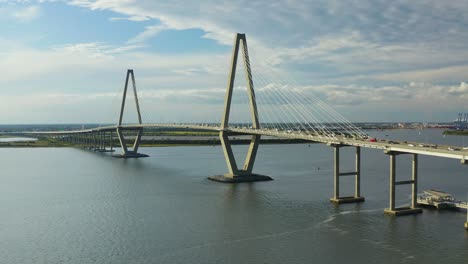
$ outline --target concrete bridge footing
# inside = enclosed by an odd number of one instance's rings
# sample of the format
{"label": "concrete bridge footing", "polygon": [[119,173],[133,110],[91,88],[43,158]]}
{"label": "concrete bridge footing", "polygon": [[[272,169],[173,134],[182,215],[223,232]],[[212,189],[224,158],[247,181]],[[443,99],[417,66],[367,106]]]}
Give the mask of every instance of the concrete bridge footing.
{"label": "concrete bridge footing", "polygon": [[251,174],[243,176],[237,176],[228,174],[212,176],[208,177],[209,180],[225,183],[233,183],[250,182],[265,181],[269,181],[273,180],[271,177],[263,175],[255,174]]}
{"label": "concrete bridge footing", "polygon": [[111,156],[118,158],[134,158],[149,157],[149,155],[138,153],[138,150],[143,132],[143,128],[138,129],[135,138],[132,148],[131,150],[127,145],[125,138],[123,134],[124,130],[122,128],[118,127],[116,130],[122,150],[122,153],[118,154],[114,154]]}

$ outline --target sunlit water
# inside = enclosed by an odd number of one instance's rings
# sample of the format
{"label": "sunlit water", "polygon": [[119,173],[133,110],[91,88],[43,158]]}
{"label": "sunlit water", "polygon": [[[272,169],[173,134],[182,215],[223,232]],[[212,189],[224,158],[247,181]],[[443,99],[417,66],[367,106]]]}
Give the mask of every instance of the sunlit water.
{"label": "sunlit water", "polygon": [[33,141],[37,141],[37,138],[33,138],[19,137],[8,137],[6,138],[0,138],[0,142],[22,142]]}
{"label": "sunlit water", "polygon": [[[327,146],[316,144],[295,145],[261,145],[255,165],[255,172],[272,176],[274,181],[249,184],[228,185],[209,181],[205,177],[227,172],[220,146],[153,148],[142,148],[140,152],[150,154],[150,158],[126,160],[112,158],[108,155],[70,148],[15,149],[11,148],[0,149],[0,263],[270,263],[465,263],[468,258],[468,236],[463,227],[466,217],[466,212],[425,210],[421,215],[394,218],[382,215],[384,208],[388,206],[389,158],[379,150],[362,150],[362,193],[367,202],[358,205],[350,204],[336,207],[328,201],[332,194],[332,150]],[[455,160],[420,156],[420,189],[437,188],[450,192],[457,198],[465,200],[468,192],[468,167]],[[440,130],[423,130],[420,136],[418,129],[371,132],[380,138],[402,139],[436,143],[462,145],[462,137],[442,136]],[[408,179],[410,175],[410,156],[398,156],[399,179]],[[342,151],[342,171],[352,170],[353,148]],[[397,190],[399,205],[409,204],[409,188],[400,186]],[[352,194],[352,179],[343,179],[342,185],[343,194]],[[247,146],[233,146],[241,154],[245,152]]]}

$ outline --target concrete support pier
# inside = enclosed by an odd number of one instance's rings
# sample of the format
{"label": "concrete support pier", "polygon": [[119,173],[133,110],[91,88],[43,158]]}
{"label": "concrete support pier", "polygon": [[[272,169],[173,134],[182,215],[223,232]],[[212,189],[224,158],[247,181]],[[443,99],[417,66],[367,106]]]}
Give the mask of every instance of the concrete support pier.
{"label": "concrete support pier", "polygon": [[265,181],[269,181],[273,180],[271,177],[263,175],[255,174],[250,174],[243,176],[237,175],[223,174],[225,175],[221,175],[209,176],[208,179],[213,181],[225,183],[233,183],[252,182]]}
{"label": "concrete support pier", "polygon": [[231,60],[231,65],[227,87],[226,91],[224,111],[221,123],[221,129],[219,135],[224,154],[229,172],[228,174],[207,177],[211,180],[226,183],[250,182],[261,181],[269,181],[273,179],[271,177],[252,173],[253,168],[261,135],[252,135],[251,141],[244,164],[243,168],[239,170],[236,162],[228,136],[228,132],[224,130],[229,127],[229,118],[236,71],[238,56],[240,47],[242,44],[242,53],[244,61],[247,90],[252,121],[252,128],[259,129],[260,125],[258,118],[258,114],[250,65],[246,38],[245,34],[241,34],[237,33],[234,43]]}
{"label": "concrete support pier", "polygon": [[[417,207],[417,194],[418,158],[418,154],[410,154],[413,156],[412,165],[412,179],[405,181],[396,181],[396,156],[402,154],[409,154],[400,152],[389,151],[384,153],[389,154],[390,160],[390,199],[389,208],[384,209],[384,213],[390,215],[398,216],[422,213],[422,209]],[[397,208],[395,204],[396,188],[397,185],[406,185],[408,184],[412,184],[411,203],[410,207],[399,207]]]}
{"label": "concrete support pier", "polygon": [[223,175],[209,176],[208,179],[219,182],[228,183],[250,182],[263,181],[268,181],[273,180],[271,177],[252,173],[254,163],[260,139],[260,135],[253,135],[252,138],[243,168],[244,169],[238,169],[237,165],[231,146],[228,136],[224,131],[220,131],[220,138],[229,173]]}
{"label": "concrete support pier", "polygon": [[[99,148],[98,152],[114,152],[112,145],[111,144],[109,148],[110,149],[106,148],[106,142],[107,132],[100,132],[100,139]],[[110,137],[112,137],[112,132],[110,132]]]}
{"label": "concrete support pier", "polygon": [[[360,170],[360,147],[356,147],[355,158],[355,171],[351,172],[340,172],[340,148],[346,146],[344,145],[329,144],[334,148],[334,188],[333,197],[329,200],[336,204],[351,203],[355,203],[364,202],[365,198],[360,195],[360,177],[361,173]],[[340,176],[354,176],[355,180],[354,196],[340,196]]]}

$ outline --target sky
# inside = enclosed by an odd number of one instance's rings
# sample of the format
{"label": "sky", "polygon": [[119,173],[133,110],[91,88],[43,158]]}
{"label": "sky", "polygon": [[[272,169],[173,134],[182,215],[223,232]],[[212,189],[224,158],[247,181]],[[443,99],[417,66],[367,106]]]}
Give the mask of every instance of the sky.
{"label": "sky", "polygon": [[402,122],[418,121],[431,122],[454,120],[458,112],[468,112],[468,1],[460,0],[443,1],[437,0],[388,1],[374,0],[343,1],[331,0],[287,0],[281,1],[259,0],[202,0],[198,1],[178,0],[20,0],[14,1],[0,0],[0,123],[6,124],[27,123],[115,123],[117,119],[127,69],[134,69],[144,122],[202,122],[220,121],[233,41],[236,32],[245,33],[247,37],[255,87],[259,91],[270,83],[285,83],[292,81],[332,107],[350,121],[357,122],[387,121]]}

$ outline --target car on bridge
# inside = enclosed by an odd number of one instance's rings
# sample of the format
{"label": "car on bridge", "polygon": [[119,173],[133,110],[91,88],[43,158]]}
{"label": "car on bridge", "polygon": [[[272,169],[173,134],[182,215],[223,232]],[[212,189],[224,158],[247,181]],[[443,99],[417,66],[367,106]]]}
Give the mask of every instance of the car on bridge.
{"label": "car on bridge", "polygon": [[375,138],[371,138],[370,137],[369,142],[377,142],[377,139]]}
{"label": "car on bridge", "polygon": [[448,146],[448,150],[451,151],[459,151],[460,149],[459,148],[449,147]]}

